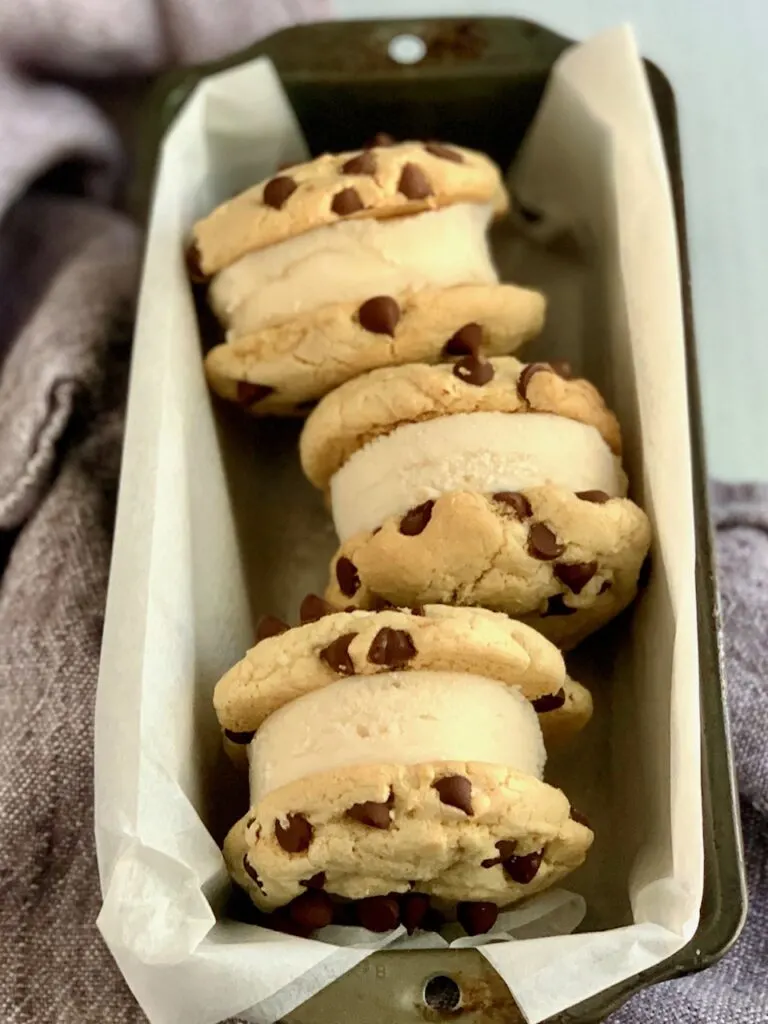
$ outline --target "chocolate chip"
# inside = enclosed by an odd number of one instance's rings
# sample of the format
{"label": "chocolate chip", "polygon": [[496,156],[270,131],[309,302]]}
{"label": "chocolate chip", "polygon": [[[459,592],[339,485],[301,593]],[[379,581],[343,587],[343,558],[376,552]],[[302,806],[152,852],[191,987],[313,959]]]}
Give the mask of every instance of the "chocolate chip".
{"label": "chocolate chip", "polygon": [[290,626],[275,616],[265,614],[259,620],[256,629],[256,644],[268,638],[279,635],[289,630]]}
{"label": "chocolate chip", "polygon": [[481,325],[473,322],[465,325],[454,334],[443,347],[443,354],[449,356],[477,355],[482,345],[483,338]]}
{"label": "chocolate chip", "polygon": [[650,580],[651,570],[651,557],[649,553],[645,558],[641,566],[638,577],[638,588],[642,589],[646,588]]}
{"label": "chocolate chip", "polygon": [[393,795],[390,793],[389,799],[383,803],[368,801],[353,805],[346,812],[347,816],[369,827],[379,829],[389,829],[391,822],[391,811],[394,801]]}
{"label": "chocolate chip", "polygon": [[558,563],[553,570],[555,577],[575,594],[579,594],[595,575],[598,568],[597,561],[586,563]]}
{"label": "chocolate chip", "polygon": [[465,383],[477,386],[483,386],[492,380],[494,376],[494,367],[490,361],[479,358],[475,354],[470,354],[457,362],[453,368],[453,374]]}
{"label": "chocolate chip", "polygon": [[289,907],[283,907],[266,917],[267,926],[278,932],[304,938],[308,938],[311,933],[312,929],[300,924],[291,918]]}
{"label": "chocolate chip", "polygon": [[429,500],[408,511],[403,517],[400,522],[399,529],[400,533],[407,536],[415,536],[421,534],[429,523],[432,516],[432,512],[435,502],[434,500]]}
{"label": "chocolate chip", "polygon": [[415,616],[424,617],[426,613],[425,612],[425,606],[420,604],[414,606],[409,609],[411,614]]}
{"label": "chocolate chip", "polygon": [[535,523],[530,527],[528,541],[528,551],[531,556],[540,560],[549,561],[557,558],[565,551],[565,545],[559,542],[554,532],[543,523]]}
{"label": "chocolate chip", "polygon": [[610,590],[612,586],[612,581],[606,578],[602,583],[599,590],[599,595],[603,594]]}
{"label": "chocolate chip", "polygon": [[331,206],[332,211],[340,216],[344,216],[349,215],[364,209],[364,204],[356,189],[352,188],[347,188],[336,193],[332,201]]}
{"label": "chocolate chip", "polygon": [[309,848],[313,835],[313,829],[310,823],[302,814],[288,814],[287,819],[287,826],[283,826],[279,820],[275,820],[275,836],[278,843],[285,852],[292,854],[304,852]]}
{"label": "chocolate chip", "polygon": [[384,132],[377,132],[372,139],[365,143],[364,149],[368,149],[378,147],[390,147],[396,144],[396,139],[391,134]]}
{"label": "chocolate chip", "polygon": [[370,663],[393,669],[402,668],[417,655],[416,648],[410,635],[407,631],[394,629],[390,627],[383,627],[375,636],[370,646],[367,657]]}
{"label": "chocolate chip", "polygon": [[425,198],[433,194],[433,190],[428,178],[420,166],[413,163],[406,163],[402,170],[398,184],[398,191],[408,199],[416,200]]}
{"label": "chocolate chip", "polygon": [[375,896],[360,900],[356,907],[358,920],[362,927],[374,932],[381,933],[391,931],[400,924],[400,907],[397,899],[391,896]]}
{"label": "chocolate chip", "polygon": [[471,817],[474,814],[471,799],[472,788],[470,780],[460,775],[450,775],[437,780],[431,785],[437,792],[442,803],[459,809]]}
{"label": "chocolate chip", "polygon": [[430,907],[430,900],[427,895],[414,892],[405,894],[401,899],[401,920],[410,936],[417,930],[422,927]]}
{"label": "chocolate chip", "polygon": [[590,829],[591,827],[589,820],[584,814],[575,808],[571,807],[570,816],[572,820]]}
{"label": "chocolate chip", "polygon": [[541,697],[535,699],[531,702],[534,709],[537,713],[544,713],[556,710],[560,708],[565,704],[566,698],[564,689],[560,688],[556,693],[542,695]]}
{"label": "chocolate chip", "polygon": [[342,173],[349,174],[371,175],[375,174],[377,167],[377,162],[375,157],[370,151],[365,151],[359,155],[348,160],[343,164],[341,169]]}
{"label": "chocolate chip", "polygon": [[464,156],[459,152],[436,142],[429,142],[424,145],[425,150],[433,156],[456,163],[464,163]]}
{"label": "chocolate chip", "polygon": [[563,379],[570,380],[573,375],[572,365],[567,361],[563,360],[561,361],[554,361],[550,363],[550,366],[554,373],[555,373]]}
{"label": "chocolate chip", "polygon": [[498,492],[493,495],[493,499],[512,509],[517,519],[521,521],[531,517],[533,513],[531,505],[527,498],[521,492],[504,491],[506,492]]}
{"label": "chocolate chip", "polygon": [[246,873],[255,883],[261,892],[266,895],[266,891],[259,875],[249,862],[247,852],[243,857],[243,867]]}
{"label": "chocolate chip", "polygon": [[507,859],[514,856],[514,852],[517,846],[517,842],[513,840],[500,840],[495,844],[499,856],[481,861],[481,867],[488,868],[501,864]]}
{"label": "chocolate chip", "polygon": [[263,192],[263,202],[267,205],[276,209],[281,209],[284,204],[291,195],[295,192],[298,187],[294,179],[289,176],[277,176],[269,181],[265,186]]}
{"label": "chocolate chip", "polygon": [[468,935],[473,936],[489,932],[496,923],[498,916],[498,908],[496,904],[487,902],[473,902],[465,901],[457,904],[457,919]]}
{"label": "chocolate chip", "polygon": [[[246,829],[250,829],[255,823],[257,819],[255,816],[250,816],[246,821],[245,825]],[[256,838],[258,838],[260,834],[260,829],[258,829]]]}
{"label": "chocolate chip", "polygon": [[239,404],[245,405],[249,406],[263,400],[275,392],[275,388],[271,386],[244,381],[237,381],[237,400]]}
{"label": "chocolate chip", "polygon": [[318,620],[329,614],[333,614],[337,609],[316,594],[308,594],[301,603],[299,612],[301,625],[307,624]]}
{"label": "chocolate chip", "polygon": [[356,568],[353,562],[345,556],[341,556],[336,563],[335,572],[337,581],[340,589],[343,594],[348,597],[352,597],[358,590],[360,586],[360,579]]}
{"label": "chocolate chip", "polygon": [[355,669],[349,651],[349,646],[356,637],[357,633],[348,633],[337,638],[319,652],[319,657],[336,673],[343,676],[350,676],[355,674]]}
{"label": "chocolate chip", "polygon": [[518,378],[517,385],[517,390],[519,395],[522,400],[527,400],[527,390],[533,376],[538,373],[544,371],[551,372],[552,368],[549,364],[541,362],[537,362],[526,365]]}
{"label": "chocolate chip", "polygon": [[389,296],[377,296],[368,300],[360,306],[357,316],[361,326],[370,333],[383,334],[394,337],[396,327],[400,319],[401,312],[398,304],[395,299]]}
{"label": "chocolate chip", "polygon": [[556,594],[549,598],[547,604],[546,609],[543,613],[543,617],[558,616],[566,616],[576,614],[577,609],[566,604],[562,594]]}
{"label": "chocolate chip", "polygon": [[309,890],[293,900],[289,906],[289,913],[292,920],[301,927],[311,931],[318,930],[332,923],[333,919],[333,904],[329,895],[321,890]]}
{"label": "chocolate chip", "polygon": [[308,889],[323,889],[326,883],[326,873],[321,871],[305,881],[301,881],[299,884]]}
{"label": "chocolate chip", "polygon": [[513,855],[503,860],[503,867],[506,874],[515,882],[522,885],[527,885],[536,877],[543,857],[543,851],[535,851],[527,855]]}
{"label": "chocolate chip", "polygon": [[576,493],[576,497],[584,501],[599,504],[603,504],[609,501],[610,497],[606,492],[599,490],[588,490]]}
{"label": "chocolate chip", "polygon": [[246,745],[250,743],[255,734],[255,730],[244,732],[236,732],[226,729],[224,729],[224,736],[232,742],[241,745]]}
{"label": "chocolate chip", "polygon": [[185,251],[185,260],[188,274],[192,282],[199,284],[205,283],[208,279],[201,267],[201,256],[196,242],[192,241]]}

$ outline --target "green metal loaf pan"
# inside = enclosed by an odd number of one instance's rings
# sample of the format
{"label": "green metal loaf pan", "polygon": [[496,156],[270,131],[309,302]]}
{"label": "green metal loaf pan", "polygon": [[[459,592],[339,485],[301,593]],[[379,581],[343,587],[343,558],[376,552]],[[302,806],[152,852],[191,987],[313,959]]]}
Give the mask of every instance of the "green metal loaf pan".
{"label": "green metal loaf pan", "polygon": [[[265,54],[273,61],[313,152],[348,148],[384,128],[402,138],[443,138],[490,153],[504,168],[510,163],[536,111],[554,61],[571,42],[533,23],[514,19],[421,19],[331,23],[300,26],[281,32],[224,61],[171,74],[162,79],[149,101],[139,171],[134,183],[131,206],[141,217],[146,215],[161,137],[199,81],[207,75]],[[738,810],[725,707],[722,651],[710,529],[686,237],[682,176],[674,96],[668,80],[654,65],[646,64],[671,176],[681,255],[696,518],[697,574],[703,767],[705,887],[699,928],[694,938],[672,958],[559,1015],[558,1022],[600,1021],[642,987],[707,967],[723,955],[735,940],[743,924],[746,902]],[[379,952],[290,1014],[284,1024],[410,1024],[417,1021],[459,1019],[465,1024],[510,1024],[524,1019],[499,976],[475,950]],[[423,59],[412,65],[397,64],[388,54],[390,40],[401,34],[417,36],[427,45]]]}

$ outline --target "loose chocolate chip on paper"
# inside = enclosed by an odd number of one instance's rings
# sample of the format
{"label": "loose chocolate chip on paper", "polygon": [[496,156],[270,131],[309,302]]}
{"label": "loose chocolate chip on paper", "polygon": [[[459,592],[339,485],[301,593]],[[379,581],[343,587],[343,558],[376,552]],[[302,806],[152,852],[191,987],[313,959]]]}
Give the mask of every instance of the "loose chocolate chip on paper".
{"label": "loose chocolate chip on paper", "polygon": [[370,646],[367,657],[370,663],[393,669],[402,668],[416,656],[417,651],[411,636],[407,631],[394,629],[390,627],[383,627],[375,636]]}
{"label": "loose chocolate chip on paper", "polygon": [[435,503],[435,500],[429,500],[409,510],[403,517],[400,522],[399,531],[402,535],[411,536],[415,536],[421,534],[431,520],[433,508]]}
{"label": "loose chocolate chip on paper", "polygon": [[367,142],[364,147],[366,149],[381,147],[390,147],[396,144],[396,138],[387,132],[377,132],[372,139]]}
{"label": "loose chocolate chip on paper", "polygon": [[495,924],[498,918],[498,908],[496,904],[488,902],[475,902],[465,901],[457,904],[457,919],[468,935],[473,936],[489,932]]}
{"label": "loose chocolate chip on paper", "polygon": [[237,381],[237,400],[239,404],[249,406],[265,399],[275,392],[275,388],[268,385],[254,383],[246,381]]}
{"label": "loose chocolate chip on paper", "polygon": [[340,216],[344,216],[349,215],[364,209],[364,204],[357,190],[353,188],[346,188],[335,194],[331,204],[331,208],[333,212]]}
{"label": "loose chocolate chip on paper", "polygon": [[564,689],[560,688],[556,693],[543,695],[535,699],[531,702],[534,709],[537,713],[544,713],[556,710],[560,708],[565,704],[566,698]]}
{"label": "loose chocolate chip on paper", "polygon": [[185,259],[187,270],[191,281],[198,284],[206,283],[208,279],[201,267],[201,257],[199,249],[196,242],[192,241],[186,250]]}
{"label": "loose chocolate chip on paper", "polygon": [[313,837],[313,828],[309,821],[301,814],[287,814],[287,825],[283,826],[279,820],[275,820],[275,836],[278,843],[285,852],[292,854],[304,852],[309,848]]}
{"label": "loose chocolate chip on paper", "polygon": [[350,676],[355,674],[355,668],[349,652],[349,646],[356,637],[357,633],[349,633],[339,637],[319,652],[319,657],[336,673],[343,676]]}
{"label": "loose chocolate chip on paper", "polygon": [[598,568],[597,561],[586,563],[558,563],[553,570],[555,577],[575,594],[580,594],[584,588],[592,579],[596,573]]}
{"label": "loose chocolate chip on paper", "polygon": [[390,932],[400,924],[400,907],[397,899],[392,896],[375,896],[362,899],[356,906],[358,920],[360,925],[368,930],[378,933]]}
{"label": "loose chocolate chip on paper", "polygon": [[284,204],[287,200],[296,190],[298,186],[294,179],[289,176],[284,176],[280,175],[270,180],[265,186],[263,192],[263,202],[267,205],[276,209],[281,209]]}
{"label": "loose chocolate chip on paper", "polygon": [[570,380],[573,375],[572,365],[568,361],[562,360],[560,361],[554,361],[550,363],[550,366],[554,373],[555,373],[563,379]]}
{"label": "loose chocolate chip on paper", "polygon": [[504,491],[506,492],[498,492],[493,495],[494,500],[510,508],[514,513],[517,519],[521,521],[531,517],[533,513],[532,506],[526,497],[521,492]]}
{"label": "loose chocolate chip on paper", "polygon": [[445,160],[456,163],[464,163],[464,156],[459,152],[455,150],[436,142],[427,142],[424,146],[425,150],[432,155]]}
{"label": "loose chocolate chip on paper", "polygon": [[482,345],[483,338],[482,329],[479,324],[472,322],[463,326],[448,340],[443,348],[443,355],[453,356],[477,355]]}
{"label": "loose chocolate chip on paper", "polygon": [[479,358],[475,354],[470,354],[457,362],[453,368],[453,374],[465,383],[480,387],[488,383],[493,379],[495,371],[491,361]]}
{"label": "loose chocolate chip on paper", "polygon": [[565,545],[559,542],[554,532],[543,523],[535,523],[530,527],[528,541],[528,550],[530,555],[538,560],[550,561],[559,557],[565,551]]}
{"label": "loose chocolate chip on paper", "polygon": [[281,933],[288,934],[298,937],[307,938],[310,936],[312,929],[299,923],[290,916],[290,911],[289,907],[281,907],[276,911],[266,916],[266,926]]}
{"label": "loose chocolate chip on paper", "polygon": [[391,811],[394,801],[391,792],[389,799],[383,803],[368,801],[353,805],[346,812],[347,816],[369,827],[379,829],[388,829],[391,824]]}
{"label": "loose chocolate chip on paper", "polygon": [[536,877],[543,857],[543,851],[535,851],[527,855],[513,855],[503,860],[503,867],[506,874],[515,882],[522,885],[527,885]]}
{"label": "loose chocolate chip on paper", "polygon": [[308,594],[301,603],[299,612],[301,625],[304,625],[318,620],[337,611],[333,606],[322,598],[315,594]]}
{"label": "loose chocolate chip on paper", "polygon": [[231,742],[240,745],[246,745],[250,743],[255,734],[255,730],[244,732],[236,732],[231,730],[225,729],[224,734]]}
{"label": "loose chocolate chip on paper", "polygon": [[427,198],[433,194],[431,183],[421,167],[413,163],[406,163],[402,170],[398,185],[398,191],[408,199],[417,200]]}
{"label": "loose chocolate chip on paper", "polygon": [[321,871],[314,875],[306,881],[299,881],[301,886],[308,889],[323,889],[326,883],[326,873]]}
{"label": "loose chocolate chip on paper", "polygon": [[566,604],[562,594],[556,594],[549,598],[547,604],[546,609],[543,613],[543,617],[558,616],[567,616],[575,614],[579,610]]}
{"label": "loose chocolate chip on paper", "polygon": [[342,166],[341,171],[346,174],[374,175],[377,169],[377,162],[375,156],[367,150],[362,153],[346,161]]}
{"label": "loose chocolate chip on paper", "polygon": [[472,789],[470,780],[463,776],[457,775],[450,775],[437,780],[431,785],[437,792],[442,803],[459,809],[471,817],[474,813],[471,799]]}
{"label": "loose chocolate chip on paper", "polygon": [[333,904],[329,895],[321,890],[312,889],[295,898],[289,905],[289,912],[291,919],[302,927],[314,932],[332,923],[333,917]]}
{"label": "loose chocolate chip on paper", "polygon": [[588,828],[591,828],[590,822],[586,815],[575,808],[571,807],[570,816],[572,820]]}
{"label": "loose chocolate chip on paper", "polygon": [[353,562],[345,556],[341,556],[336,563],[335,572],[338,584],[341,591],[346,597],[352,597],[358,590],[360,586],[360,580],[358,572]]}
{"label": "loose chocolate chip on paper", "polygon": [[268,638],[280,635],[290,629],[289,625],[271,614],[264,614],[259,620],[256,629],[256,644]]}
{"label": "loose chocolate chip on paper", "polygon": [[400,319],[401,313],[400,308],[395,299],[389,296],[375,296],[361,305],[358,311],[358,319],[361,325],[366,331],[376,334],[385,334],[394,337],[396,327]]}
{"label": "loose chocolate chip on paper", "polygon": [[403,894],[401,901],[401,920],[410,936],[417,930],[422,927],[430,908],[430,898],[425,894],[414,892]]}
{"label": "loose chocolate chip on paper", "polygon": [[536,362],[525,366],[520,375],[517,382],[517,388],[518,394],[522,400],[527,401],[527,392],[530,382],[534,375],[541,372],[553,372],[551,367],[548,363]]}
{"label": "loose chocolate chip on paper", "polygon": [[604,504],[610,500],[610,496],[605,492],[601,490],[584,490],[586,491],[577,492],[576,497],[584,501],[591,502],[589,503]]}
{"label": "loose chocolate chip on paper", "polygon": [[258,873],[249,862],[247,852],[243,857],[243,867],[246,873],[255,883],[261,892],[266,896],[266,891]]}

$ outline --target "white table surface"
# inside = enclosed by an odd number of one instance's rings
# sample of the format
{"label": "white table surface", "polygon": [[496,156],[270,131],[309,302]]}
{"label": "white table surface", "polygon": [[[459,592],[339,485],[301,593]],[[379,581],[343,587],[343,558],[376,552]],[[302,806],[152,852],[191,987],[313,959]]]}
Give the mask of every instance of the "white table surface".
{"label": "white table surface", "polygon": [[343,18],[485,15],[526,17],[572,38],[582,38],[627,20],[633,24],[644,55],[654,60],[667,74],[676,92],[681,128],[695,314],[710,473],[728,480],[768,479],[768,380],[768,0],[483,0],[335,0],[335,14]]}

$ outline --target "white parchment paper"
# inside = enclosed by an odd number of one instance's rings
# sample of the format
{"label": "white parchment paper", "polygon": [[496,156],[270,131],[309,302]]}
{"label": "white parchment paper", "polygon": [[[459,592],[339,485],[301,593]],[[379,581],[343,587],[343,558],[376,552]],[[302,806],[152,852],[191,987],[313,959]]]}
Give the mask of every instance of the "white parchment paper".
{"label": "white parchment paper", "polygon": [[[228,885],[217,841],[246,799],[222,758],[210,699],[215,681],[251,644],[254,605],[287,602],[321,586],[332,536],[328,517],[297,471],[293,437],[266,423],[250,433],[213,409],[203,377],[196,320],[181,253],[191,222],[221,200],[305,154],[300,132],[271,65],[261,60],[209,78],[198,88],[165,138],[157,178],[136,332],[127,430],[96,712],[96,836],[104,903],[98,926],[152,1024],[211,1024],[235,1013],[265,1024],[279,1019],[375,950],[371,936],[325,932],[321,941],[299,940],[230,920],[221,913]],[[503,976],[530,1022],[538,1021],[670,956],[692,936],[698,921],[703,871],[693,525],[683,338],[673,214],[658,131],[632,34],[623,28],[571,49],[559,63],[514,173],[520,198],[544,214],[525,236],[499,234],[496,252],[502,270],[547,290],[551,312],[541,351],[571,358],[604,389],[624,426],[630,476],[655,528],[653,580],[630,619],[578,653],[572,673],[595,686],[597,713],[577,757],[552,763],[553,780],[596,818],[597,841],[587,866],[573,878],[576,891],[547,893],[502,918],[508,940],[482,939],[481,951]],[[400,945],[397,934],[373,942]],[[585,916],[582,933],[567,935]]]}

